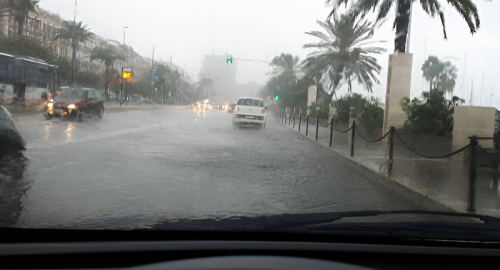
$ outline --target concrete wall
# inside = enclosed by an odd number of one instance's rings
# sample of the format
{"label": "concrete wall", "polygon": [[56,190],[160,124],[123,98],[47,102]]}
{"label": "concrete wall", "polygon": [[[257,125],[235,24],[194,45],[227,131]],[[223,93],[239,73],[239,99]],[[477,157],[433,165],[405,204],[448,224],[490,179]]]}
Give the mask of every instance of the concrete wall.
{"label": "concrete wall", "polygon": [[337,108],[333,107],[330,106],[329,109],[329,120],[330,122],[332,118],[337,115]]}
{"label": "concrete wall", "polygon": [[[317,87],[314,85],[310,86],[309,85],[308,92],[308,97],[307,104],[308,108],[313,102],[316,102],[317,91]],[[307,115],[309,115],[309,109],[307,109]]]}
{"label": "concrete wall", "polygon": [[[493,137],[495,118],[495,108],[491,107],[457,106],[454,110],[454,122],[453,131],[452,150],[455,151],[465,146],[470,142],[468,137],[472,136],[485,137]],[[479,140],[478,142],[480,147],[487,148],[493,148],[493,140]]]}
{"label": "concrete wall", "polygon": [[404,125],[406,114],[399,105],[401,98],[405,97],[410,97],[412,62],[412,54],[406,53],[397,53],[399,54],[389,55],[389,63],[386,95],[385,106],[383,132],[384,134],[389,131],[391,126],[398,128],[402,128]]}

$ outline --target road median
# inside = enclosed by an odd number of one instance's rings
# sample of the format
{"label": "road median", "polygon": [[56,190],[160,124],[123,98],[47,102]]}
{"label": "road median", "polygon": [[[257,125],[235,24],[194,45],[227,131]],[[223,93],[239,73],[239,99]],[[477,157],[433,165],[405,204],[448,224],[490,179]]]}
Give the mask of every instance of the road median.
{"label": "road median", "polygon": [[[20,106],[3,106],[13,115],[28,115],[41,114],[45,111],[43,107],[35,106],[28,106],[24,107]],[[141,111],[160,110],[159,106],[155,108],[154,106],[149,107],[144,107],[136,106],[132,107],[124,106],[121,107],[117,106],[113,106],[111,107],[105,107],[105,111],[108,112],[116,112],[137,111]]]}

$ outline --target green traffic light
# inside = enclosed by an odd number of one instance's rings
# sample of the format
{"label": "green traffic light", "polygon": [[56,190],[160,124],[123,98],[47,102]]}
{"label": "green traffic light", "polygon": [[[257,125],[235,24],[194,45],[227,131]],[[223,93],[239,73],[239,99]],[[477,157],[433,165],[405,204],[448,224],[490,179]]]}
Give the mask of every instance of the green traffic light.
{"label": "green traffic light", "polygon": [[275,95],[275,100],[279,100],[279,95]]}
{"label": "green traffic light", "polygon": [[228,64],[231,64],[232,62],[232,58],[228,58],[227,61]]}

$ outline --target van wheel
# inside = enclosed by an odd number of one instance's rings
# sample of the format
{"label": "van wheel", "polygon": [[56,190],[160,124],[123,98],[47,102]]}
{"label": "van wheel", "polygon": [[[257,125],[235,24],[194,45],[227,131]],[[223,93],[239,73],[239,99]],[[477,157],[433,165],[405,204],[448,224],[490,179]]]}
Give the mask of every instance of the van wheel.
{"label": "van wheel", "polygon": [[53,118],[53,115],[47,113],[45,114],[44,115],[45,119],[50,120]]}

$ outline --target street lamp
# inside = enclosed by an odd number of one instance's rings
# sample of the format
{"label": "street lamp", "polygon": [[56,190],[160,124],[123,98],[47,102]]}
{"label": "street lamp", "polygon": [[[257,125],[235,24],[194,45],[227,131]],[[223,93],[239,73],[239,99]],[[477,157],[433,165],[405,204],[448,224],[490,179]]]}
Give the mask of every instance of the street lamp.
{"label": "street lamp", "polygon": [[123,34],[124,32],[123,39],[123,46],[125,52],[125,32],[127,31],[125,31],[128,27],[129,26],[125,26],[124,29]]}

